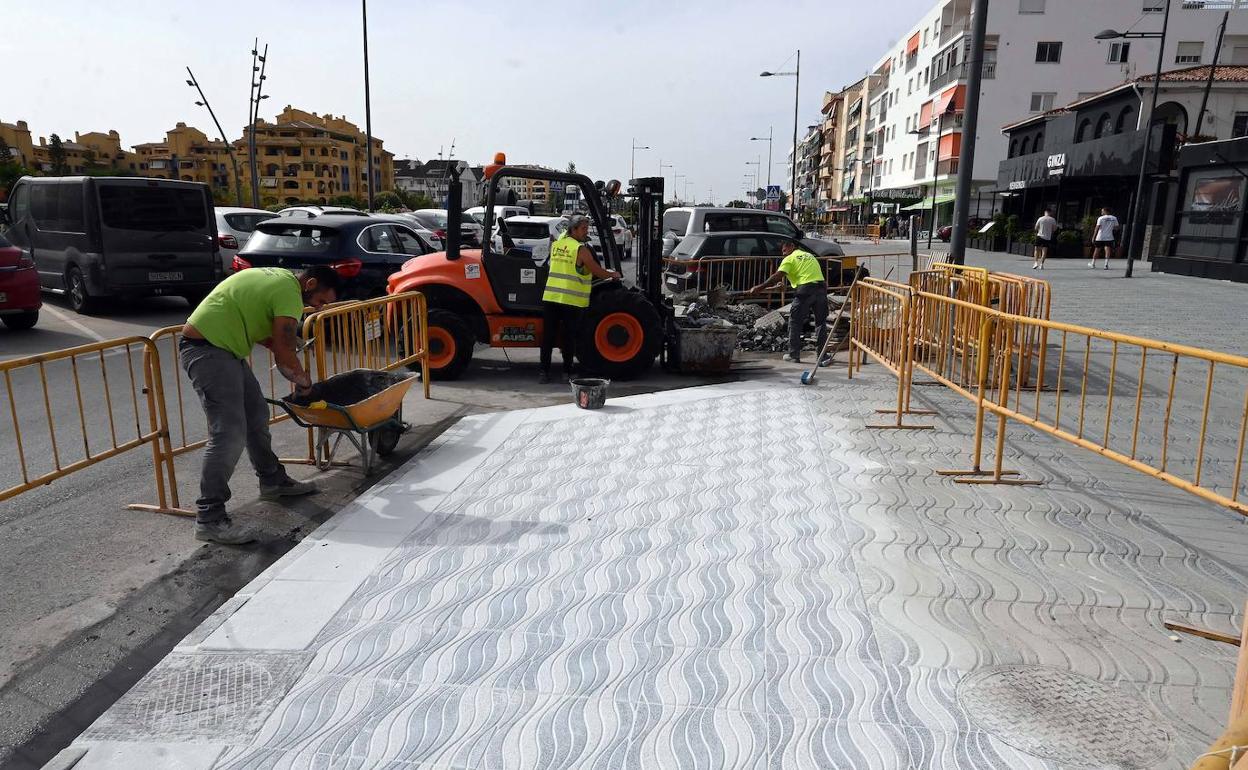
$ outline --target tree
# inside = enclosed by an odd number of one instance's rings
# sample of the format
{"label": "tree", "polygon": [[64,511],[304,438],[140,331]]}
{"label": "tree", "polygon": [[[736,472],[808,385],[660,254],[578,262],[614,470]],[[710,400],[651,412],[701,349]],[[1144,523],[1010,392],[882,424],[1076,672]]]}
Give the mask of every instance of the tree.
{"label": "tree", "polygon": [[747,202],[739,199],[735,199],[730,201],[726,204],[726,207],[733,208],[751,208],[751,205]]}
{"label": "tree", "polygon": [[384,191],[375,195],[374,200],[374,205],[376,209],[387,212],[392,212],[406,207],[405,200],[395,191]]}
{"label": "tree", "polygon": [[54,133],[50,135],[49,148],[49,159],[51,167],[50,175],[55,176],[64,176],[68,174],[69,170],[66,153],[62,141],[58,135]]}
{"label": "tree", "polygon": [[12,162],[12,153],[10,147],[2,136],[0,136],[0,164],[4,164]]}
{"label": "tree", "polygon": [[570,174],[574,174],[577,173],[576,162],[570,161],[567,166],[566,172]]}

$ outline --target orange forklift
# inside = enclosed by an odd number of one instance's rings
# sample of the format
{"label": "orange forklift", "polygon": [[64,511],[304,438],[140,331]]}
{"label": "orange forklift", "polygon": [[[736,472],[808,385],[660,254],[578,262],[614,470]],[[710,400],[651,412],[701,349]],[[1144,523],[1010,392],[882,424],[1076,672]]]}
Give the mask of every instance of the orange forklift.
{"label": "orange forklift", "polygon": [[[543,337],[542,298],[549,265],[528,250],[513,247],[505,225],[499,228],[503,249],[496,248],[494,207],[506,193],[504,183],[508,179],[542,180],[548,187],[576,185],[591,225],[591,245],[603,266],[621,272],[623,253],[613,237],[608,208],[620,192],[620,182],[596,183],[581,174],[500,165],[488,169],[483,242],[481,249],[461,249],[459,241],[462,189],[453,174],[447,201],[448,218],[446,250],[412,258],[388,280],[388,293],[419,291],[427,296],[431,377],[449,381],[461,376],[470,363],[477,342],[499,348],[538,348]],[[630,379],[646,373],[676,333],[671,302],[662,298],[661,221],[663,178],[633,179],[626,194],[638,202],[636,284],[630,287],[618,280],[596,281],[575,342],[576,355],[584,372],[610,378]]]}

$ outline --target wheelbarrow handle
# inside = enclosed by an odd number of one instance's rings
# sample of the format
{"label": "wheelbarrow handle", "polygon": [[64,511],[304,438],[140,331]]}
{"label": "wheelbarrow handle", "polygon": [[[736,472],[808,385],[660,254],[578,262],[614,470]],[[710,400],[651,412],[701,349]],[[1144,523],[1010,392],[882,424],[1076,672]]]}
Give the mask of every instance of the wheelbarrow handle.
{"label": "wheelbarrow handle", "polygon": [[[308,424],[295,413],[285,401],[272,399],[266,397],[265,401],[272,405],[280,407],[299,426],[307,429],[320,428],[326,428],[331,426]],[[325,408],[339,413],[346,419],[352,430],[362,433],[366,432],[354,419],[349,410],[334,404],[326,403]]]}

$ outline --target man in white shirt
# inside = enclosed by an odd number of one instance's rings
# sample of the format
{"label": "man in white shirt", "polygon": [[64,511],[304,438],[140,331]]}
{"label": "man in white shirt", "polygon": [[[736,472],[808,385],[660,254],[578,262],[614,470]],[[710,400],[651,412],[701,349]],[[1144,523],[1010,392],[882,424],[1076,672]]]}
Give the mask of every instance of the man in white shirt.
{"label": "man in white shirt", "polygon": [[1102,214],[1096,222],[1092,254],[1092,260],[1089,264],[1089,268],[1095,268],[1098,253],[1103,251],[1105,260],[1104,269],[1108,270],[1110,257],[1117,245],[1117,234],[1120,228],[1119,220],[1111,214],[1109,208],[1102,208]]}
{"label": "man in white shirt", "polygon": [[1035,222],[1035,242],[1034,259],[1032,269],[1043,269],[1045,261],[1052,246],[1058,225],[1056,220],[1049,209],[1045,209],[1042,216]]}

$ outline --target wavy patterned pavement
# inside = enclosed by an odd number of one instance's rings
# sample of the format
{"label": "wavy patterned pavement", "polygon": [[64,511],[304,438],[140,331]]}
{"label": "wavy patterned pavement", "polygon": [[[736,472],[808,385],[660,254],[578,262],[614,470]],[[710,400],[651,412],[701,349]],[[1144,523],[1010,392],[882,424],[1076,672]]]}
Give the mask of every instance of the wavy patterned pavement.
{"label": "wavy patterned pavement", "polygon": [[831,376],[805,389],[785,379],[621,399],[595,414],[564,407],[467,419],[426,452],[333,519],[209,620],[76,741],[80,768],[946,768],[1185,767],[1220,731],[1234,666],[1233,650],[1199,640],[1172,641],[1160,622],[1172,617],[1223,630],[1235,629],[1248,588],[1244,557],[1248,531],[1240,518],[1085,453],[1015,429],[1007,446],[1011,463],[1047,481],[1041,488],[961,486],[931,471],[967,462],[970,410],[936,392],[919,394],[942,412],[936,432],[867,431],[861,426],[888,396],[888,381],[869,368],[861,380]]}

